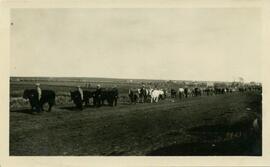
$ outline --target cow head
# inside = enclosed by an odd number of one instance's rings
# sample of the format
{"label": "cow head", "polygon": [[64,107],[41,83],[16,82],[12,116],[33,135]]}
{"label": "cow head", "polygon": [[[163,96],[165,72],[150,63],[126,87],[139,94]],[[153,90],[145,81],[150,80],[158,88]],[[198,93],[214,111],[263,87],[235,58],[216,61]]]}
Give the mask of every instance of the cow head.
{"label": "cow head", "polygon": [[71,101],[75,100],[75,91],[70,91],[71,100],[73,100]]}
{"label": "cow head", "polygon": [[33,99],[36,97],[37,97],[37,92],[34,90],[25,90],[23,94],[23,98],[26,99],[32,100]]}
{"label": "cow head", "polygon": [[26,99],[30,98],[29,97],[29,90],[25,90],[23,94],[23,98]]}
{"label": "cow head", "polygon": [[73,101],[76,103],[81,102],[81,99],[79,91],[75,90],[77,91],[70,91],[71,99]]}

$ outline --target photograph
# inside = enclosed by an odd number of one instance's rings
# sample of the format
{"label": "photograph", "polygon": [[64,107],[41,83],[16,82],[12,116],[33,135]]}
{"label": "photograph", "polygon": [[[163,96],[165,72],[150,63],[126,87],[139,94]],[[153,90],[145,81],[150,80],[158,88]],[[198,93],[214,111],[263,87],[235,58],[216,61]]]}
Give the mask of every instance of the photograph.
{"label": "photograph", "polygon": [[263,80],[262,35],[263,25],[261,8],[250,7],[202,8],[107,8],[10,8],[10,19],[9,102],[9,156],[143,156],[147,157],[188,156],[242,156],[263,157],[263,146],[262,119]]}

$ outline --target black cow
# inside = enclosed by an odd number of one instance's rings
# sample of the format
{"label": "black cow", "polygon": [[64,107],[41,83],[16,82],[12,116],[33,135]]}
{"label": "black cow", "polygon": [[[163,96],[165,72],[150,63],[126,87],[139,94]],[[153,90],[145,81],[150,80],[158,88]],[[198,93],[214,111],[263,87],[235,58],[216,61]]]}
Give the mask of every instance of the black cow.
{"label": "black cow", "polygon": [[107,101],[110,106],[115,106],[117,105],[118,93],[118,89],[116,88],[114,88],[109,90],[107,89],[98,89],[95,91],[93,97],[94,95],[94,106],[99,107],[102,105],[104,105],[104,102]]}
{"label": "black cow", "polygon": [[176,98],[177,92],[175,89],[171,89],[171,98]]}
{"label": "black cow", "polygon": [[98,89],[94,92],[94,96],[93,101],[95,107],[100,107],[102,103],[103,105],[104,103],[105,97],[103,92],[105,92],[100,88]]}
{"label": "black cow", "polygon": [[209,96],[212,95],[210,96],[214,95],[215,91],[216,90],[212,87],[206,87],[204,91],[208,97]]}
{"label": "black cow", "polygon": [[188,88],[184,88],[185,99],[186,98],[188,98],[190,90]]}
{"label": "black cow", "polygon": [[139,88],[139,95],[140,101],[141,103],[145,103],[147,100],[147,90],[145,88],[141,88],[140,90]]}
{"label": "black cow", "polygon": [[54,91],[50,90],[42,90],[41,97],[40,101],[38,98],[38,93],[36,89],[26,89],[23,94],[23,98],[25,99],[29,99],[29,100],[31,107],[32,111],[34,111],[39,112],[44,111],[43,106],[46,102],[47,103],[49,104],[49,108],[48,111],[52,111],[51,110],[54,104],[55,106],[55,98],[56,96]]}
{"label": "black cow", "polygon": [[89,100],[94,97],[94,91],[89,91],[85,90],[84,92],[83,90],[83,101],[85,104],[85,106],[89,105]]}
{"label": "black cow", "polygon": [[204,89],[204,93],[208,96],[210,95],[210,87],[209,89],[208,87]]}
{"label": "black cow", "polygon": [[77,91],[70,91],[71,99],[73,101],[77,108],[80,108],[78,109],[83,110],[83,99],[81,99],[81,95],[79,91],[75,90]]}
{"label": "black cow", "polygon": [[138,102],[139,96],[138,91],[136,90],[129,89],[129,94],[128,95],[130,99],[130,102],[136,104]]}
{"label": "black cow", "polygon": [[215,90],[215,94],[224,94],[225,93],[225,89],[223,88],[215,87],[214,90]]}
{"label": "black cow", "polygon": [[197,87],[194,89],[194,95],[197,96],[201,96],[202,94],[201,89]]}
{"label": "black cow", "polygon": [[74,91],[72,91],[70,92],[71,96],[71,100],[73,101],[77,108],[80,108],[78,109],[83,110],[83,103],[84,103],[86,107],[89,103],[90,98],[93,98],[94,96],[94,92],[88,91],[83,91],[83,99],[81,99],[81,96],[78,90]]}
{"label": "black cow", "polygon": [[110,100],[111,98],[110,102],[111,100],[111,106],[117,106],[117,102],[119,94],[118,89],[116,88],[111,89],[113,90],[108,91],[108,95]]}

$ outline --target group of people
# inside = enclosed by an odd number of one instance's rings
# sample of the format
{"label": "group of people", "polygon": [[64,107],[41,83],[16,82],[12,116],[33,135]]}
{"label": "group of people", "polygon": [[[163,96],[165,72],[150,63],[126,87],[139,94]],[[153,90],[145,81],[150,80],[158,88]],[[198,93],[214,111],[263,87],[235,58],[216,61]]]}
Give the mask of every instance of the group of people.
{"label": "group of people", "polygon": [[[113,106],[117,105],[118,94],[118,90],[116,86],[111,89],[102,88],[99,83],[94,91],[87,90],[83,90],[81,86],[77,86],[76,91],[70,91],[71,99],[78,108],[83,109],[83,105],[87,106],[89,103],[89,99],[93,97],[93,106],[98,107],[104,105],[104,101],[107,101],[108,105]],[[35,84],[36,89],[25,89],[23,96],[25,99],[29,99],[32,110],[36,110],[41,111],[43,110],[43,104],[48,102],[50,111],[52,107],[55,103],[56,96],[54,90],[42,90],[40,86],[40,82]],[[128,95],[131,103],[136,103],[140,102],[142,103],[149,102],[154,103],[152,102],[157,102],[161,99],[165,99],[168,93],[166,89],[162,89],[147,87],[143,84],[139,89],[129,89]],[[213,88],[209,87],[205,88],[189,88],[185,87],[177,89],[171,89],[171,98],[175,98],[179,95],[179,98],[186,97],[199,96],[204,95],[222,94],[235,91],[231,88]],[[239,89],[240,92],[250,90],[258,90],[262,91],[260,87],[250,87],[245,89]]]}

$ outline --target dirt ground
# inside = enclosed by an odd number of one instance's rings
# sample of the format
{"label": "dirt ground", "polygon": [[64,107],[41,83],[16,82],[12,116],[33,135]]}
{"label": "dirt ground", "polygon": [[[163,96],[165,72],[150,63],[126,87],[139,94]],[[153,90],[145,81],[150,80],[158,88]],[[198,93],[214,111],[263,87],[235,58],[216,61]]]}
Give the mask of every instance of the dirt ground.
{"label": "dirt ground", "polygon": [[82,111],[76,110],[72,104],[60,105],[55,106],[52,112],[46,112],[34,115],[28,110],[31,107],[11,109],[10,114],[10,155],[121,155],[125,156],[134,155],[139,156],[148,155],[152,156],[161,155],[261,155],[261,130],[256,131],[252,128],[252,124],[255,118],[261,120],[261,94],[254,92],[247,92],[243,93],[237,92],[223,95],[196,97],[180,100],[167,99],[155,104],[133,104],[121,103],[116,107],[105,106],[100,108],[89,107]]}

